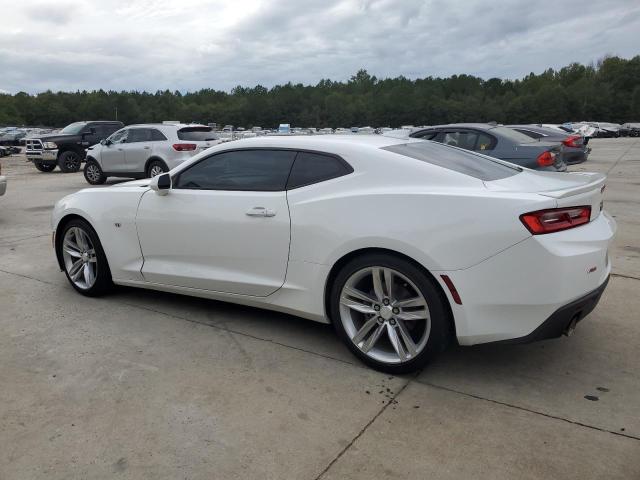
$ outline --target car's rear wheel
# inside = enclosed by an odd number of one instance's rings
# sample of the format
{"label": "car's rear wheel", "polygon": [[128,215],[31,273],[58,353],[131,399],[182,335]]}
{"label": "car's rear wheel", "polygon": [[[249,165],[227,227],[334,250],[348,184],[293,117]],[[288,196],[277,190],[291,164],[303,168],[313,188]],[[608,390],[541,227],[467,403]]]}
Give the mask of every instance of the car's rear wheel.
{"label": "car's rear wheel", "polygon": [[81,166],[82,159],[79,153],[72,150],[61,153],[58,159],[58,164],[61,170],[65,173],[74,173],[79,171]]}
{"label": "car's rear wheel", "polygon": [[56,167],[58,165],[49,163],[44,163],[36,161],[35,163],[34,161],[34,167],[35,165],[36,169],[42,172],[49,172],[53,171]]}
{"label": "car's rear wheel", "polygon": [[446,347],[450,339],[450,321],[448,312],[435,281],[410,261],[388,254],[371,254],[359,257],[346,264],[337,275],[333,283],[330,295],[330,311],[332,321],[337,332],[353,353],[369,366],[390,373],[405,373],[421,368],[432,358]]}
{"label": "car's rear wheel", "polygon": [[84,170],[84,176],[87,182],[92,185],[99,185],[104,184],[107,178],[104,173],[97,161],[93,160],[88,160],[85,165]]}
{"label": "car's rear wheel", "polygon": [[168,171],[169,170],[165,163],[159,160],[154,160],[148,165],[147,172],[147,177],[152,178]]}
{"label": "car's rear wheel", "polygon": [[65,273],[73,288],[82,294],[88,296],[98,296],[108,291],[113,285],[109,266],[98,236],[93,229],[85,220],[75,219],[68,222],[58,234],[62,237],[57,243],[58,252],[63,261]]}

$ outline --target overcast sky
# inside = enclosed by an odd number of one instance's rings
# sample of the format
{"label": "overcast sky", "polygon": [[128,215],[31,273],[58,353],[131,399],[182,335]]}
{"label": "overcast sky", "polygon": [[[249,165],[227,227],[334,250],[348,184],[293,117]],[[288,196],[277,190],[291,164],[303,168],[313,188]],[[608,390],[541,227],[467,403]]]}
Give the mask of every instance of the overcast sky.
{"label": "overcast sky", "polygon": [[538,73],[549,67],[557,68],[575,62],[588,63],[610,53],[628,58],[640,54],[640,0],[563,1],[531,0],[191,0],[21,0],[0,0],[0,90],[7,92],[86,89],[145,90],[171,89],[183,91],[209,88],[228,90],[236,86],[273,85],[289,81],[315,84],[319,79],[345,80],[362,67],[378,77],[405,76],[411,78],[465,73],[484,77],[518,78],[532,71]]}

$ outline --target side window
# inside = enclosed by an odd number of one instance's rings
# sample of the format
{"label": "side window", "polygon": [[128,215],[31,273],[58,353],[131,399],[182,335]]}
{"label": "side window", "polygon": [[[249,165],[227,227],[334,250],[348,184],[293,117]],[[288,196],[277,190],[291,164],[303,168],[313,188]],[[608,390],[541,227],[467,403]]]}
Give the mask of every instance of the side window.
{"label": "side window", "polygon": [[241,150],[225,152],[206,158],[180,173],[174,188],[182,189],[225,190],[256,191],[284,191],[296,153],[295,151],[256,149],[258,150]]}
{"label": "side window", "polygon": [[151,141],[163,141],[167,140],[166,136],[163,133],[156,129],[150,129],[151,135]]}
{"label": "side window", "polygon": [[147,142],[151,140],[151,134],[149,129],[145,128],[134,128],[130,129],[130,133],[128,138],[127,143]]}
{"label": "side window", "polygon": [[469,150],[474,150],[478,134],[472,131],[457,131],[453,132],[444,132],[441,142],[447,145],[455,146],[461,148]]}
{"label": "side window", "polygon": [[293,189],[327,180],[345,175],[353,172],[353,169],[343,161],[335,157],[322,154],[306,152],[299,152],[295,160],[287,185],[287,190]]}
{"label": "side window", "polygon": [[436,130],[432,130],[430,131],[418,132],[410,137],[414,138],[420,138],[424,140],[434,140],[434,139],[438,133],[438,131]]}
{"label": "side window", "polygon": [[123,129],[116,132],[109,137],[109,140],[113,143],[124,143],[127,141],[128,131],[127,129]]}
{"label": "side window", "polygon": [[478,133],[477,144],[475,150],[480,151],[485,151],[492,150],[495,146],[496,143],[494,138],[490,135],[483,133]]}

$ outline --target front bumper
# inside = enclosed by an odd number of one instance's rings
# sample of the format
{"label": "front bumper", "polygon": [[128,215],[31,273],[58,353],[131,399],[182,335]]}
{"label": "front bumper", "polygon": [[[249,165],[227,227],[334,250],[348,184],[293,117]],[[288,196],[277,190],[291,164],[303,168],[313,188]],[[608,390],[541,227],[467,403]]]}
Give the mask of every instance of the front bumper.
{"label": "front bumper", "polygon": [[58,149],[44,149],[42,150],[26,150],[25,154],[28,161],[36,162],[51,163],[57,163]]}
{"label": "front bumper", "polygon": [[4,195],[6,191],[7,184],[7,180],[5,176],[0,176],[0,196]]}

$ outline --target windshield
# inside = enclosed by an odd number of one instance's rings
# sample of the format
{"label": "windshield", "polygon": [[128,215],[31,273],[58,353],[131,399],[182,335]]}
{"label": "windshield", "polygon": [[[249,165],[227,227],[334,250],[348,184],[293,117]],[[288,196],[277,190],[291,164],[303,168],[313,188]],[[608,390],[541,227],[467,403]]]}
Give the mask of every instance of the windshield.
{"label": "windshield", "polygon": [[83,130],[87,123],[83,122],[75,122],[63,128],[60,132],[62,134],[69,134],[73,135],[78,134]]}
{"label": "windshield", "polygon": [[495,127],[490,130],[491,133],[503,136],[517,143],[531,143],[535,140],[528,136],[524,134],[506,127]]}
{"label": "windshield", "polygon": [[519,167],[505,163],[487,156],[425,140],[425,141],[387,146],[381,149],[422,161],[485,181],[497,180],[512,176],[522,171]]}

